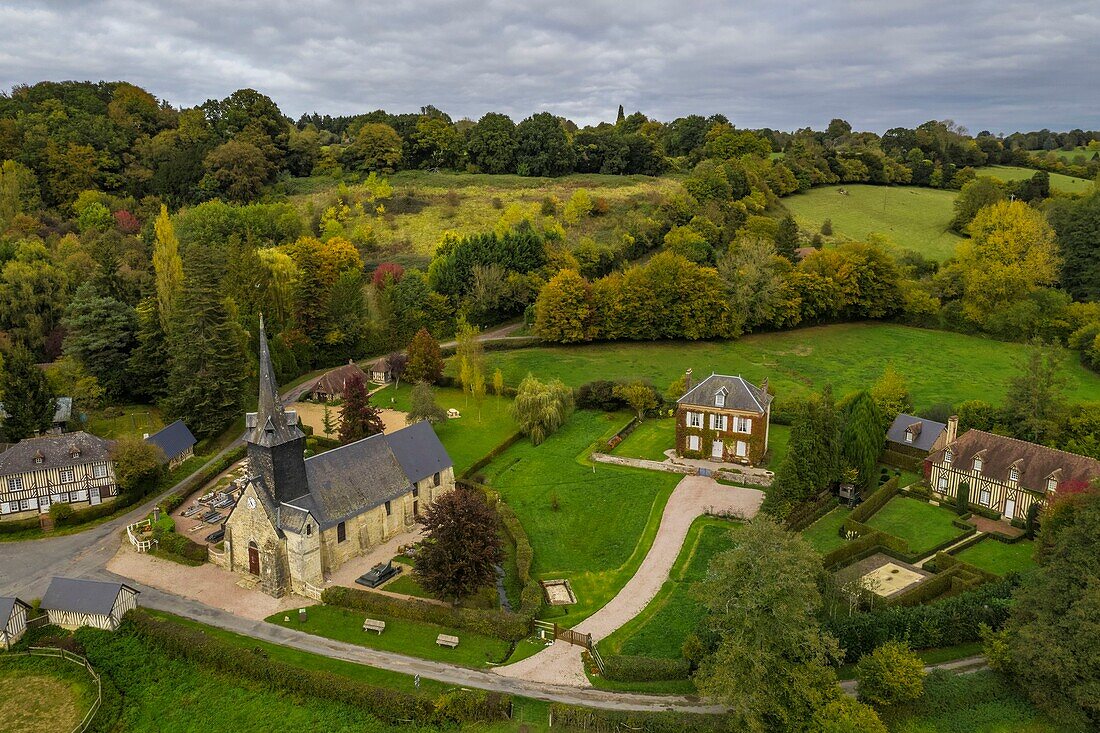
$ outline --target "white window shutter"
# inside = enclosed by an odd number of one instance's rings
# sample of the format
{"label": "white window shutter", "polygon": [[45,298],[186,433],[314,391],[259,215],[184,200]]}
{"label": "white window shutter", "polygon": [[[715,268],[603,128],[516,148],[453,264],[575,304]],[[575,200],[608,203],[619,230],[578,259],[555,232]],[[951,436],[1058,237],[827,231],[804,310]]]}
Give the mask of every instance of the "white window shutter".
{"label": "white window shutter", "polygon": [[744,428],[743,432],[748,433],[752,433],[752,419],[747,417],[744,421]]}
{"label": "white window shutter", "polygon": [[710,415],[709,425],[710,429],[715,429],[716,425],[716,415],[712,413]]}

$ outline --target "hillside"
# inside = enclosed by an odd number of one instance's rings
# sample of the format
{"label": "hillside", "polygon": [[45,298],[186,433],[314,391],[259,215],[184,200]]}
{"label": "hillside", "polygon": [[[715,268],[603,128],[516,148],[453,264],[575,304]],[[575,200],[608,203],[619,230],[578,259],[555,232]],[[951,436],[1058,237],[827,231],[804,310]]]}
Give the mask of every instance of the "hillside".
{"label": "hillside", "polygon": [[923,188],[846,184],[838,186],[825,186],[785,198],[782,202],[805,230],[819,232],[824,219],[831,219],[833,227],[833,240],[864,239],[871,234],[883,234],[899,247],[919,251],[929,259],[942,260],[952,256],[955,245],[963,239],[948,229],[952,218],[955,192]]}
{"label": "hillside", "polygon": [[[976,168],[977,175],[986,175],[995,177],[1003,181],[1012,181],[1029,179],[1038,171],[1034,169],[1014,166],[995,165]],[[1053,190],[1068,193],[1087,193],[1093,191],[1093,182],[1086,179],[1069,176],[1057,173],[1050,173],[1050,185]]]}

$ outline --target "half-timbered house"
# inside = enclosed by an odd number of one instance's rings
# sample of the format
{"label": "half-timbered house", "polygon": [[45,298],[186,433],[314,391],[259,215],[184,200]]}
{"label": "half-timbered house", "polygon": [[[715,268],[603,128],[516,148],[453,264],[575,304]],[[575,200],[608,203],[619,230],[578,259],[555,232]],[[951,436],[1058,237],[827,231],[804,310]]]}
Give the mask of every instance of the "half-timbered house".
{"label": "half-timbered house", "polygon": [[138,591],[123,583],[54,577],[40,603],[40,608],[47,612],[50,624],[70,629],[86,626],[112,631],[116,630],[124,614],[137,607]]}
{"label": "half-timbered house", "polygon": [[0,453],[0,520],[18,519],[48,513],[51,504],[60,503],[96,505],[114,498],[118,493],[114,464],[110,456],[111,442],[81,431],[26,439]]}
{"label": "half-timbered house", "polygon": [[971,430],[957,436],[958,418],[953,416],[948,422],[944,446],[930,454],[925,461],[925,474],[935,497],[940,500],[957,500],[959,485],[965,481],[969,487],[969,503],[997,513],[1007,520],[1024,519],[1031,505],[1044,502],[1062,486],[1083,484],[1100,477],[1100,461],[1095,459],[979,430]]}
{"label": "half-timbered house", "polygon": [[30,605],[18,598],[12,597],[0,597],[0,648],[10,650],[12,645],[19,641],[25,632],[27,627],[28,614],[31,609]]}

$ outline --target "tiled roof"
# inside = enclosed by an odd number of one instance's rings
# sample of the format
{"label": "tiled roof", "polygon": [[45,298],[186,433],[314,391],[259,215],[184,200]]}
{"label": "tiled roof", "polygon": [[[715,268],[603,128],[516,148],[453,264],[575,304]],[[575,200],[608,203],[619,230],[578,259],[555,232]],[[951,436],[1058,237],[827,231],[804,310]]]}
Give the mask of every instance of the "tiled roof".
{"label": "tiled roof", "polygon": [[[104,439],[82,431],[78,432],[29,438],[21,441],[0,454],[0,476],[14,475],[47,468],[57,468],[70,467],[109,460],[111,443]],[[41,463],[35,462],[38,457],[42,459]]]}
{"label": "tiled roof", "polygon": [[946,450],[952,451],[952,466],[965,471],[972,470],[974,458],[980,454],[982,461],[982,474],[1003,483],[1008,483],[1011,469],[1014,465],[1019,472],[1018,485],[1036,491],[1045,492],[1048,478],[1054,477],[1059,483],[1073,481],[1088,481],[1100,477],[1100,461],[1087,457],[1012,438],[978,430],[969,430],[946,447],[933,453],[929,458],[933,463],[942,463]]}
{"label": "tiled roof", "polygon": [[[906,414],[899,414],[888,429],[886,437],[888,441],[911,446],[924,451],[930,451],[936,440],[947,427],[944,423],[934,421]],[[911,426],[915,433],[912,443],[906,440],[906,432]]]}
{"label": "tiled roof", "polygon": [[726,391],[723,409],[738,410],[763,414],[773,398],[767,391],[750,383],[741,377],[713,374],[697,384],[678,400],[678,404],[705,407],[716,407],[715,396],[722,390]]}
{"label": "tiled roof", "polygon": [[368,375],[355,363],[350,363],[331,370],[318,378],[307,392],[322,392],[326,394],[342,394],[348,380],[355,376],[359,376],[365,383],[369,381]]}
{"label": "tiled roof", "polygon": [[40,607],[44,609],[103,615],[109,615],[113,609],[116,600],[124,588],[138,592],[123,583],[54,577],[41,601]]}
{"label": "tiled roof", "polygon": [[[55,412],[52,421],[53,424],[58,425],[66,423],[71,419],[72,413],[73,401],[71,397],[57,397],[55,400]],[[9,416],[4,407],[3,402],[0,402],[0,423]]]}

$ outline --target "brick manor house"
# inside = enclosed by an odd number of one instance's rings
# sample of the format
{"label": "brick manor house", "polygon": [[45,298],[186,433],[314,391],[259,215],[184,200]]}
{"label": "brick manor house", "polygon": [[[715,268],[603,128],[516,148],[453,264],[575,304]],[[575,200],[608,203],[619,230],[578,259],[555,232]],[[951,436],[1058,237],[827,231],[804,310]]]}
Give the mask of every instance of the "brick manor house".
{"label": "brick manor house", "polygon": [[246,416],[249,475],[245,489],[225,524],[225,553],[231,570],[258,579],[262,591],[278,598],[291,592],[304,595],[323,586],[326,577],[350,559],[360,556],[398,533],[413,529],[417,515],[437,498],[454,487],[453,463],[428,422],[419,422],[387,435],[378,434],[305,459],[305,438],[294,411],[285,409],[280,399],[261,318],[260,329],[260,376],[258,410]]}
{"label": "brick manor house", "polygon": [[676,452],[682,457],[711,459],[717,461],[757,464],[761,462],[768,448],[770,409],[773,398],[768,392],[766,378],[759,387],[738,376],[712,374],[697,384],[693,384],[690,369],[686,373],[686,392],[677,402],[676,427]]}
{"label": "brick manor house", "polygon": [[1100,477],[1100,461],[1087,457],[979,430],[969,430],[960,436],[958,432],[958,417],[951,417],[948,422],[943,447],[932,452],[924,463],[926,478],[936,498],[955,500],[960,482],[969,482],[969,503],[997,512],[1006,520],[1024,520],[1031,504],[1042,503],[1062,486],[1086,482]]}

